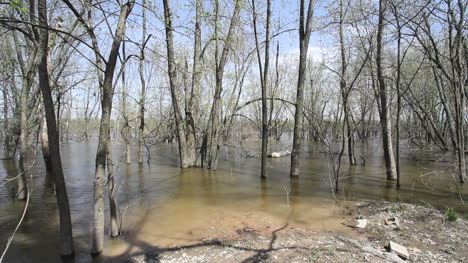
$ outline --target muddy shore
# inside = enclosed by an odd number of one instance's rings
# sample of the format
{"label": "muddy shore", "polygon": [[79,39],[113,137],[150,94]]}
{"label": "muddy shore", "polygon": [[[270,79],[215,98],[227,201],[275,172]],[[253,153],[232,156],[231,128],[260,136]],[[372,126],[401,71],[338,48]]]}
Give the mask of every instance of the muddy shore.
{"label": "muddy shore", "polygon": [[[185,246],[144,250],[128,259],[120,258],[109,259],[113,262],[164,262],[168,263],[215,262],[231,263],[238,262],[414,262],[468,262],[468,222],[465,215],[459,214],[458,218],[454,223],[449,221],[445,212],[432,207],[411,204],[379,201],[363,202],[354,206],[344,208],[341,223],[352,231],[341,233],[315,231],[305,228],[300,228],[290,225],[274,225],[258,229],[247,226],[239,229],[232,236],[215,238],[208,236],[198,243]],[[390,240],[405,247],[410,257],[405,260],[393,251],[388,251],[387,246]],[[364,219],[367,223],[364,228],[355,228],[357,219]],[[398,224],[386,225],[385,221],[391,218],[398,218]]]}

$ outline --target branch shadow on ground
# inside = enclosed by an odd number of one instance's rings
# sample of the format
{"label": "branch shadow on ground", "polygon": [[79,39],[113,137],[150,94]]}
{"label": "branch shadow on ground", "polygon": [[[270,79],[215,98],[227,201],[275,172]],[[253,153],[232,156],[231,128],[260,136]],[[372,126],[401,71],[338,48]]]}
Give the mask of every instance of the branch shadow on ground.
{"label": "branch shadow on ground", "polygon": [[[242,251],[250,252],[254,252],[254,254],[240,261],[243,263],[253,263],[268,260],[271,252],[273,252],[285,249],[296,249],[298,248],[303,249],[305,248],[296,246],[278,247],[274,247],[278,239],[278,233],[288,227],[288,222],[285,225],[272,231],[270,240],[267,248],[256,248],[238,245],[230,244],[231,241],[224,241],[217,239],[208,240],[193,244],[183,246],[167,247],[161,247],[153,245],[141,240],[132,240],[131,237],[128,241],[130,245],[125,252],[118,256],[102,258],[99,262],[137,262],[161,262],[163,253],[168,252],[174,252],[203,247],[210,247],[229,248]],[[132,252],[134,248],[138,248],[138,251]]]}

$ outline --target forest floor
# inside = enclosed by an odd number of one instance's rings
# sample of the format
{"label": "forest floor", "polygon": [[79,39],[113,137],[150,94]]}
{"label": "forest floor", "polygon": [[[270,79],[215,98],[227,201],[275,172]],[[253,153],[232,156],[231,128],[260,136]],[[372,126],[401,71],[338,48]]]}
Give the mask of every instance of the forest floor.
{"label": "forest floor", "polygon": [[[220,262],[224,263],[239,262],[406,262],[468,262],[468,222],[466,216],[461,216],[454,222],[449,222],[445,213],[429,206],[423,206],[410,204],[379,201],[361,203],[345,210],[343,217],[343,224],[352,229],[348,234],[329,232],[321,232],[313,231],[288,225],[280,226],[271,226],[260,229],[246,227],[236,231],[237,236],[226,237],[222,239],[208,237],[193,245],[162,250],[148,250],[130,260],[135,263],[150,262],[182,263],[189,262]],[[390,240],[407,248],[410,259],[404,260],[392,252],[385,250]],[[357,219],[367,219],[367,224],[363,229],[354,227]],[[385,219],[397,217],[400,225],[385,225]]]}

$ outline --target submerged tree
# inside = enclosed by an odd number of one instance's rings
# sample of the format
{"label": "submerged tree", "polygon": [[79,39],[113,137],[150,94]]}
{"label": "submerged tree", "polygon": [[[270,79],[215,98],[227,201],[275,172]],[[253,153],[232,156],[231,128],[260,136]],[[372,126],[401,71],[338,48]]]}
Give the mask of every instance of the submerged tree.
{"label": "submerged tree", "polygon": [[302,132],[303,128],[303,113],[304,91],[307,55],[312,28],[312,24],[315,1],[311,0],[309,2],[307,13],[305,15],[305,0],[301,0],[300,5],[299,30],[299,44],[300,50],[299,67],[295,108],[294,123],[293,146],[291,154],[291,163],[290,176],[294,177],[299,175],[300,154],[303,136]]}
{"label": "submerged tree", "polygon": [[269,69],[269,57],[270,35],[271,13],[271,0],[267,0],[266,29],[265,44],[265,48],[264,65],[262,69],[262,63],[260,51],[260,45],[258,40],[257,25],[257,12],[255,6],[255,0],[252,0],[253,24],[254,28],[255,42],[258,61],[260,78],[261,85],[262,115],[262,124],[261,137],[262,141],[261,154],[261,178],[266,178],[267,171],[266,170],[266,164],[268,144],[269,130],[269,126],[267,100],[268,79]]}
{"label": "submerged tree", "polygon": [[385,24],[385,16],[387,8],[387,0],[379,0],[379,14],[378,21],[376,57],[376,66],[379,91],[378,95],[380,100],[379,107],[379,112],[382,135],[383,149],[386,169],[387,179],[392,180],[396,179],[396,167],[394,153],[393,154],[391,119],[389,115],[389,105],[387,95],[388,93],[382,64],[384,43],[383,39]]}
{"label": "submerged tree", "polygon": [[[103,250],[104,234],[104,191],[106,183],[105,175],[106,173],[106,167],[112,167],[108,162],[110,161],[109,152],[110,121],[114,91],[113,79],[120,47],[126,28],[127,19],[133,8],[135,1],[131,0],[120,6],[120,11],[115,31],[113,35],[111,49],[106,61],[101,52],[94,28],[90,21],[92,14],[89,5],[87,9],[88,18],[87,21],[69,0],[63,0],[84,27],[92,42],[92,49],[95,55],[101,94],[101,114],[98,145],[96,157],[94,191],[94,209],[93,226],[92,249],[92,254],[99,254]],[[115,196],[112,192],[109,194],[111,206],[111,215],[110,219],[111,231],[111,236],[119,236],[117,208],[114,206],[115,200],[111,199]],[[113,172],[108,170],[107,184],[113,185]],[[115,188],[109,187],[110,190],[115,191]]]}
{"label": "submerged tree", "polygon": [[39,22],[42,27],[39,30],[39,47],[38,51],[39,63],[39,85],[41,90],[45,112],[45,116],[47,123],[47,135],[49,143],[49,157],[46,161],[46,166],[54,180],[55,185],[57,202],[59,210],[60,232],[60,254],[66,256],[74,255],[72,227],[69,202],[62,166],[60,150],[60,141],[55,114],[54,103],[52,98],[49,80],[48,64],[49,42],[49,35],[47,13],[47,0],[38,0],[38,14]]}

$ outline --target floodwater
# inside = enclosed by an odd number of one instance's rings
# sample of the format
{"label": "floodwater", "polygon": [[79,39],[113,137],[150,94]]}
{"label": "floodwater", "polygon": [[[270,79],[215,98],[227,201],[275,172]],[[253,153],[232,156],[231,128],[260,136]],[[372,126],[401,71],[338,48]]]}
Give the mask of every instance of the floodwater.
{"label": "floodwater", "polygon": [[[130,164],[120,163],[116,165],[117,194],[123,221],[122,226],[123,236],[117,239],[106,238],[104,255],[92,259],[89,255],[91,240],[94,164],[96,141],[92,140],[62,145],[62,156],[72,215],[76,251],[75,262],[104,262],[137,254],[144,249],[166,249],[179,246],[198,244],[206,240],[225,237],[235,237],[236,231],[256,229],[263,233],[267,233],[286,224],[315,231],[350,232],[343,226],[339,208],[331,190],[330,165],[322,147],[313,143],[306,147],[301,166],[301,176],[291,183],[289,176],[290,156],[268,160],[268,180],[259,180],[260,163],[258,143],[252,143],[245,150],[258,157],[244,158],[241,150],[231,147],[223,149],[217,171],[196,168],[178,169],[178,152],[175,144],[159,144],[152,147],[150,164],[137,165],[136,160],[136,148],[132,149],[134,162]],[[467,208],[462,206],[460,199],[468,200],[468,187],[454,184],[452,173],[455,158],[448,153],[422,155],[407,148],[403,149],[401,168],[402,174],[402,190],[395,190],[395,181],[385,181],[383,157],[379,146],[380,140],[356,146],[357,157],[361,151],[366,158],[366,165],[347,166],[347,156],[343,156],[342,176],[340,190],[336,197],[342,206],[365,200],[399,200],[407,202],[426,203],[440,208],[453,207],[463,213],[468,212]],[[58,215],[53,190],[44,175],[44,167],[39,154],[34,176],[29,182],[32,193],[28,212],[7,254],[5,262],[61,262],[58,253]],[[0,246],[1,252],[21,215],[25,202],[13,199],[15,183],[0,186]],[[0,180],[17,175],[16,165],[14,160],[2,160],[0,164]],[[118,160],[123,154],[123,145],[114,144],[113,149],[114,160]],[[272,145],[273,151],[286,148],[279,144]],[[417,161],[422,156],[425,161]],[[439,163],[439,158],[447,161]]]}

